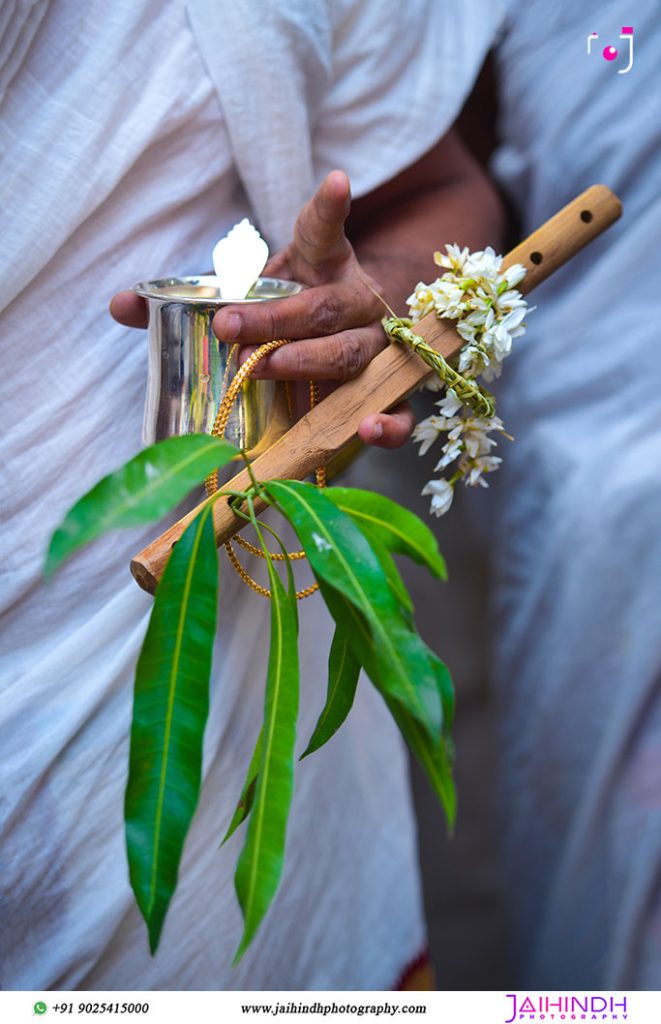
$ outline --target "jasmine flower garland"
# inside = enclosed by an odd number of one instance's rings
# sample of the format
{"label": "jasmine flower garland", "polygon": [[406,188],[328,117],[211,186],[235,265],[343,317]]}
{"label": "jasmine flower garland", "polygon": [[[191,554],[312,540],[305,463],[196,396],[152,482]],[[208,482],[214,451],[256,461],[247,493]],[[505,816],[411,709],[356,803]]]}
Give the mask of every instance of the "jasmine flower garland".
{"label": "jasmine flower garland", "polygon": [[[446,256],[436,251],[433,261],[446,271],[431,284],[419,283],[408,301],[411,319],[414,323],[433,310],[438,317],[457,321],[457,331],[465,343],[459,355],[457,369],[465,379],[474,380],[481,376],[487,383],[500,375],[502,362],[511,352],[513,340],[525,333],[528,304],[516,287],[525,276],[526,268],[518,263],[501,273],[503,257],[497,256],[492,248],[472,253],[455,245],[446,245]],[[455,464],[453,475],[428,482],[421,493],[432,497],[430,511],[440,517],[451,507],[455,484],[461,480],[468,486],[488,486],[485,475],[496,470],[503,460],[491,452],[498,445],[490,433],[506,433],[500,417],[477,415],[467,408],[454,390],[448,387],[440,377],[434,375],[427,386],[432,390],[445,390],[445,396],[436,403],[439,412],[420,422],[415,429],[413,439],[421,443],[419,454],[423,455],[442,434],[446,435],[441,458],[435,467],[438,472]]]}

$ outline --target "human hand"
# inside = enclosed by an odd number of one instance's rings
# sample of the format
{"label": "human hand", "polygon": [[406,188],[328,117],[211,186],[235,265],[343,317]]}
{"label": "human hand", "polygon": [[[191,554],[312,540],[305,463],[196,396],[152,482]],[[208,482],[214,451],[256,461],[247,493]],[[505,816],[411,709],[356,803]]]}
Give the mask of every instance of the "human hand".
{"label": "human hand", "polygon": [[[297,217],[293,242],[270,260],[264,275],[296,280],[308,286],[306,290],[294,296],[274,302],[224,307],[214,317],[213,328],[220,341],[243,346],[242,360],[248,357],[260,343],[276,338],[290,338],[293,343],[272,353],[254,369],[253,378],[341,382],[357,376],[388,343],[380,322],[386,308],[378,296],[378,285],[361,267],[344,231],[344,224],[350,209],[350,185],[345,172],[332,171]],[[408,404],[404,403],[388,414],[371,414],[360,423],[359,436],[365,442],[388,448],[399,446],[408,439],[415,421]]]}
{"label": "human hand", "polygon": [[[214,317],[213,329],[222,342],[242,345],[241,361],[245,360],[259,344],[277,338],[290,338],[292,342],[264,359],[251,374],[253,378],[299,381],[315,380],[339,382],[357,376],[388,343],[380,323],[385,308],[377,295],[378,285],[361,267],[345,234],[344,224],[350,208],[350,188],[347,175],[340,171],[332,171],[297,217],[293,242],[269,261],[264,274],[299,281],[309,287],[298,295],[276,301],[223,307]],[[415,420],[408,403],[402,403],[388,413],[371,414],[361,422],[358,432],[362,442],[385,448],[395,448],[404,443],[411,434]],[[110,305],[111,314],[119,322],[131,327],[146,327],[148,322],[147,302],[133,292],[125,291],[114,296]]]}

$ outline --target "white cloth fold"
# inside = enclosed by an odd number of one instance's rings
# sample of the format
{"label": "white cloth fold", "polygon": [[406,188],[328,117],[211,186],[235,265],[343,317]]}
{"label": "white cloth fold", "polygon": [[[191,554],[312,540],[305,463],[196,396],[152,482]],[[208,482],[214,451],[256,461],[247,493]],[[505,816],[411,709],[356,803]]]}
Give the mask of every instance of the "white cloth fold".
{"label": "white cloth fold", "polygon": [[[3,920],[0,983],[6,988],[387,989],[425,943],[404,750],[379,696],[363,681],[350,720],[328,747],[299,766],[282,890],[249,952],[236,970],[229,965],[242,931],[231,879],[240,835],[219,852],[217,846],[236,802],[260,723],[269,608],[224,566],[220,635],[214,667],[202,797],[184,853],[178,888],[154,959],[128,885],[122,822],[133,669],[151,602],[128,577],[128,559],[152,537],[155,529],[132,530],[101,540],[73,557],[46,586],[40,576],[49,533],[80,494],[139,450],[147,362],[145,336],[112,322],[105,307],[113,292],[150,277],[199,272],[208,266],[213,242],[245,214],[257,220],[273,247],[290,239],[295,214],[323,172],[343,165],[360,193],[389,178],[434,143],[444,124],[428,117],[446,103],[433,71],[412,59],[433,27],[433,2],[250,3],[135,0],[51,0],[0,105],[2,403],[3,533],[0,837],[0,915]],[[301,744],[306,743],[323,702],[331,623],[318,599],[303,606]],[[445,127],[454,116],[455,101],[445,106]]]}
{"label": "white cloth fold", "polygon": [[[505,459],[488,492],[471,494],[464,505],[479,521],[491,556],[492,618],[491,670],[498,717],[498,757],[502,768],[501,817],[515,985],[523,989],[613,990],[661,987],[661,620],[659,614],[661,471],[661,419],[658,312],[658,240],[661,227],[661,95],[658,66],[661,31],[658,0],[640,0],[633,13],[634,65],[627,74],[628,42],[619,40],[623,21],[630,23],[620,4],[606,0],[551,5],[545,0],[507,0],[505,21],[493,20],[493,4],[483,0],[472,8],[438,7],[447,31],[490,32],[496,52],[500,100],[499,144],[492,166],[527,235],[588,186],[603,181],[623,202],[623,218],[536,291],[527,335],[516,344],[497,387],[498,411],[515,440],[498,451]],[[601,50],[611,43],[623,50],[615,63],[603,59]],[[588,56],[585,39],[596,31],[601,42]]]}
{"label": "white cloth fold", "polygon": [[280,247],[289,241],[295,216],[325,173],[337,166],[350,172],[353,196],[363,196],[411,164],[433,146],[455,119],[502,15],[502,0],[493,4],[489,15],[474,23],[480,0],[468,0],[460,6],[471,18],[440,18],[437,5],[425,0],[410,0],[407,4],[360,2],[353,0],[290,0],[285,4],[267,0],[239,0],[210,4],[205,0],[188,0],[189,17],[205,62],[220,97],[238,173],[253,204],[259,224],[272,246]]}

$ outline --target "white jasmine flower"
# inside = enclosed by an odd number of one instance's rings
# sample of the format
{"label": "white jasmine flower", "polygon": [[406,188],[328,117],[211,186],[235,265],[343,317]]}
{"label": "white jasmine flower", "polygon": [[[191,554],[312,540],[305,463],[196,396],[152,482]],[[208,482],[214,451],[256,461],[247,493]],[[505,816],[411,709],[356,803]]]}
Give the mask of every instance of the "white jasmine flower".
{"label": "white jasmine flower", "polygon": [[453,389],[448,389],[444,398],[436,403],[443,416],[450,418],[455,416],[458,411],[464,406]]}
{"label": "white jasmine flower", "polygon": [[464,446],[460,437],[453,440],[448,440],[442,450],[444,454],[434,468],[436,471],[443,470],[458,458],[462,453]]}
{"label": "white jasmine flower", "polygon": [[465,480],[466,486],[477,486],[488,487],[488,482],[484,479],[483,474],[491,472],[498,468],[502,461],[501,458],[493,456],[484,456],[473,460]]}
{"label": "white jasmine flower", "polygon": [[431,286],[426,285],[419,283],[414,291],[407,300],[411,317],[415,322],[434,309],[434,296]]}
{"label": "white jasmine flower", "polygon": [[457,325],[456,329],[460,336],[466,341],[470,343],[475,341],[477,336],[477,327],[464,321],[460,321]]}
{"label": "white jasmine flower", "polygon": [[511,352],[512,340],[512,336],[506,328],[504,322],[499,322],[485,335],[484,342],[486,346],[490,347],[497,361],[500,362]]}
{"label": "white jasmine flower", "polygon": [[510,288],[515,288],[523,279],[527,272],[526,268],[521,264],[514,264],[503,272],[503,276]]}
{"label": "white jasmine flower", "polygon": [[457,319],[461,318],[465,312],[464,291],[456,284],[449,282],[437,281],[431,289],[433,296],[433,305],[438,315],[446,318]]}
{"label": "white jasmine flower", "polygon": [[486,325],[487,315],[487,310],[480,309],[468,315],[464,318],[463,323],[471,327],[476,328],[484,327]]}
{"label": "white jasmine flower", "polygon": [[466,427],[466,418],[456,417],[451,420],[447,421],[448,438],[451,440],[459,439]]}
{"label": "white jasmine flower", "polygon": [[460,373],[469,378],[474,378],[483,372],[490,364],[490,360],[486,352],[472,345],[469,345],[461,350],[459,358],[458,369]]}
{"label": "white jasmine flower", "polygon": [[488,247],[483,251],[470,254],[464,264],[464,273],[477,276],[494,277],[498,274],[502,263],[503,256],[497,256],[493,248]]}
{"label": "white jasmine flower", "polygon": [[432,495],[430,511],[438,517],[446,513],[449,509],[452,503],[453,495],[453,486],[447,481],[443,479],[430,481],[426,484],[422,491],[422,495]]}
{"label": "white jasmine flower", "polygon": [[474,459],[489,452],[491,445],[490,440],[481,431],[466,431],[463,443],[463,447],[468,457]]}
{"label": "white jasmine flower", "polygon": [[495,415],[491,417],[476,417],[475,422],[479,429],[488,433],[496,431],[497,432],[504,432],[504,426],[503,422],[499,417]]}
{"label": "white jasmine flower", "polygon": [[496,417],[491,418],[466,416],[461,422],[465,451],[470,458],[488,454],[497,443],[493,438],[489,437],[489,432],[503,430],[502,421]]}
{"label": "white jasmine flower", "polygon": [[445,382],[440,377],[434,373],[421,385],[421,388],[433,392],[437,392],[445,390],[446,386]]}
{"label": "white jasmine flower", "polygon": [[472,369],[476,353],[469,345],[461,350],[458,365],[458,370],[460,374],[474,376],[474,374],[470,372]]}
{"label": "white jasmine flower", "polygon": [[461,272],[469,255],[469,251],[467,247],[461,249],[456,245],[445,245],[447,255],[443,255],[439,252],[434,252],[434,262],[438,265],[456,272]]}
{"label": "white jasmine flower", "polygon": [[500,311],[508,311],[512,309],[521,307],[527,309],[527,303],[519,291],[511,290],[503,293],[495,298]]}
{"label": "white jasmine flower", "polygon": [[504,328],[514,337],[519,336],[514,332],[524,333],[524,330],[519,330],[522,324],[527,311],[525,302],[524,304],[515,308],[505,316],[500,325]]}
{"label": "white jasmine flower", "polygon": [[425,454],[438,437],[443,428],[443,422],[440,417],[433,415],[417,424],[412,434],[412,440],[422,443],[418,454],[421,456]]}
{"label": "white jasmine flower", "polygon": [[[514,339],[525,333],[524,319],[529,311],[526,301],[516,287],[527,272],[520,263],[502,271],[502,258],[489,246],[484,251],[472,253],[455,245],[446,245],[446,254],[434,253],[434,261],[446,271],[430,285],[419,284],[408,300],[412,317],[415,321],[432,310],[441,318],[455,320],[457,332],[464,342],[457,361],[458,372],[471,381],[481,376],[488,381],[500,375],[502,362],[511,352]],[[505,431],[502,422],[497,416],[489,418],[471,414],[453,390],[447,389],[444,397],[436,403],[439,413],[424,420],[416,427],[413,436],[420,444],[420,455],[425,454],[440,435],[445,435],[441,458],[434,469],[439,472],[456,462],[456,467],[450,481],[444,479],[429,481],[422,493],[432,495],[431,512],[440,516],[451,506],[454,484],[462,478],[467,486],[488,486],[485,476],[498,468],[502,460],[490,453],[497,443],[491,434]],[[445,386],[439,375],[428,386],[433,390],[442,390]]]}
{"label": "white jasmine flower", "polygon": [[502,367],[501,363],[495,361],[482,371],[481,375],[485,383],[491,383],[501,376]]}

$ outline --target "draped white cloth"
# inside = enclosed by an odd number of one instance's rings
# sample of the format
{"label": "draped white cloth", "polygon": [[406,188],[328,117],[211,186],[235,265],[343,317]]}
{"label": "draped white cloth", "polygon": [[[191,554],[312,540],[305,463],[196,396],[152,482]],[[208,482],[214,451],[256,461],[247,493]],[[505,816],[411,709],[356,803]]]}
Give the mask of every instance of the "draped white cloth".
{"label": "draped white cloth", "polygon": [[[151,603],[128,576],[129,557],[154,535],[154,529],[128,531],[100,541],[77,555],[45,586],[40,575],[48,537],[68,507],[93,483],[139,450],[146,367],[146,336],[113,323],[105,308],[114,291],[150,277],[198,272],[208,267],[212,243],[244,214],[255,218],[273,247],[289,240],[295,214],[321,174],[339,164],[348,170],[358,195],[383,182],[426,150],[452,118],[463,86],[440,88],[434,54],[447,50],[448,64],[456,60],[450,37],[437,33],[431,3],[228,0],[150,0],[14,2],[2,7],[0,146],[3,502],[0,883],[0,983],[4,988],[388,989],[425,943],[404,751],[380,699],[364,682],[349,722],[329,746],[299,767],[282,890],[251,949],[236,970],[229,966],[242,930],[231,879],[240,836],[218,851],[259,729],[265,668],[268,607],[224,567],[221,622],[205,748],[204,785],[158,955],[152,959],[128,883],[121,821],[133,672]],[[301,743],[306,741],[322,704],[331,623],[318,599],[303,605]],[[474,68],[482,57],[479,47],[468,33],[454,41]]]}
{"label": "draped white cloth", "polygon": [[[513,3],[497,57],[502,80],[504,142],[493,168],[520,211],[526,233],[591,183],[603,182],[621,196],[623,219],[535,294],[529,332],[503,373],[500,408],[516,442],[506,447],[492,545],[495,573],[493,616],[494,681],[499,706],[506,863],[520,985],[533,988],[661,989],[661,534],[661,384],[658,315],[658,241],[661,230],[661,21],[658,1],[640,0],[628,18],[621,4],[593,0],[579,6]],[[618,75],[627,64],[627,41],[619,39],[623,21],[634,28],[634,68]],[[600,56],[606,44],[622,51],[614,66]],[[585,37],[595,30],[600,46],[588,58]]]}
{"label": "draped white cloth", "polygon": [[[528,333],[505,364],[498,392],[499,411],[516,441],[501,445],[504,462],[489,492],[471,492],[465,502],[479,520],[492,560],[492,680],[496,699],[502,772],[501,815],[516,985],[526,989],[661,989],[661,403],[658,248],[661,231],[661,82],[657,58],[661,47],[661,17],[657,0],[640,0],[631,11],[610,0],[550,4],[544,0],[511,0],[496,33],[487,22],[494,6],[484,0],[484,18],[472,18],[473,31],[495,43],[501,102],[500,145],[492,166],[528,233],[589,185],[602,181],[622,197],[623,219],[534,293]],[[634,65],[627,74],[628,41],[619,39],[623,21],[634,29]],[[607,44],[622,51],[614,64],[601,57]],[[588,57],[587,35],[598,32],[599,44]],[[472,16],[445,8],[447,19]]]}

